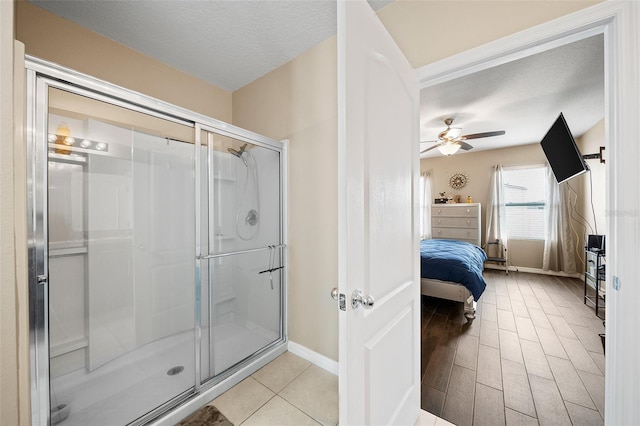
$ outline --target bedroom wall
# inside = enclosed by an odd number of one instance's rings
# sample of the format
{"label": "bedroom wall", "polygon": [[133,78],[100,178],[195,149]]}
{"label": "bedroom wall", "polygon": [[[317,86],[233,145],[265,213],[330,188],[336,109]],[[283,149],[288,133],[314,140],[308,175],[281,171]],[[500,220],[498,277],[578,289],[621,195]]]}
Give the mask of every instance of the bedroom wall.
{"label": "bedroom wall", "polygon": [[[489,188],[492,170],[495,165],[509,166],[542,164],[547,161],[538,143],[515,147],[509,148],[462,153],[448,157],[440,156],[421,160],[421,171],[428,171],[432,178],[432,189],[434,198],[440,192],[445,191],[447,195],[460,195],[463,200],[470,194],[474,201],[482,203],[482,239],[484,244],[486,225],[486,207],[489,196]],[[522,268],[542,268],[543,241],[527,240],[509,240],[509,254],[510,264]],[[466,187],[458,191],[451,188],[448,183],[450,176],[458,171],[467,175],[468,183]]]}
{"label": "bedroom wall", "polygon": [[[517,147],[457,154],[450,157],[440,156],[421,160],[421,171],[429,171],[432,176],[434,198],[440,191],[446,191],[447,195],[460,195],[463,200],[470,194],[474,201],[482,203],[482,222],[483,244],[486,231],[486,206],[489,195],[488,190],[492,167],[496,164],[510,166],[546,163],[546,158],[538,143]],[[605,186],[605,165],[598,160],[586,160],[590,168],[593,187],[593,212],[591,205],[591,195],[589,174],[584,174],[567,182],[577,195],[570,197],[575,208],[572,217],[574,236],[576,265],[578,272],[583,271],[585,238],[586,234],[595,233],[594,212],[597,223],[598,233],[604,233],[606,228],[605,205],[606,201]],[[542,269],[543,240],[510,240],[510,264],[518,267]],[[599,146],[605,146],[604,120],[601,120],[581,137],[576,139],[576,143],[583,154],[599,153]],[[464,172],[469,178],[468,186],[458,192],[448,186],[448,178],[455,172]]]}
{"label": "bedroom wall", "polygon": [[[577,245],[581,252],[585,246],[585,236],[589,234],[605,234],[607,227],[606,204],[606,185],[607,149],[602,152],[606,163],[601,163],[599,159],[592,159],[586,160],[590,172],[573,179],[578,196],[576,202],[576,209],[579,215],[586,220],[587,226],[582,225],[586,222],[578,217],[574,220],[575,228],[579,235]],[[582,154],[589,154],[598,153],[600,145],[606,147],[605,134],[605,123],[603,118],[581,137],[575,140]],[[580,253],[578,265],[584,266],[584,254]]]}

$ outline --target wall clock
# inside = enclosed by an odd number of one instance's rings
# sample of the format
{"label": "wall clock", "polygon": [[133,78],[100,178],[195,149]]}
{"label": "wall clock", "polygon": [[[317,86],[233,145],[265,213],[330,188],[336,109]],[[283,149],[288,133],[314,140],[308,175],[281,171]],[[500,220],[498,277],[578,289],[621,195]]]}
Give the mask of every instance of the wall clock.
{"label": "wall clock", "polygon": [[468,181],[468,179],[466,175],[462,173],[455,173],[450,177],[449,182],[450,187],[454,189],[461,189],[465,187]]}

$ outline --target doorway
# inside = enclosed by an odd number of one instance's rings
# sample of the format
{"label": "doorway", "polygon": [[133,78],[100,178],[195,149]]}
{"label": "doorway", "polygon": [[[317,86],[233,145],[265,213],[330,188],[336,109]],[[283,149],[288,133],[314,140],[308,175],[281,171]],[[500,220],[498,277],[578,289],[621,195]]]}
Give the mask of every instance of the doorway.
{"label": "doorway", "polygon": [[635,339],[635,333],[624,324],[633,321],[633,303],[639,291],[636,286],[623,287],[623,281],[634,282],[635,272],[633,266],[639,250],[636,239],[623,229],[635,228],[630,212],[638,210],[638,198],[624,196],[634,190],[629,182],[637,181],[637,149],[630,141],[637,140],[640,131],[637,124],[638,108],[637,54],[635,46],[639,36],[634,27],[640,13],[635,2],[618,2],[601,4],[489,44],[475,50],[417,70],[423,87],[445,81],[480,70],[542,50],[601,33],[605,33],[605,123],[605,136],[608,142],[606,200],[606,209],[609,222],[607,231],[614,239],[607,248],[610,275],[607,280],[607,308],[608,312],[606,350],[607,356],[606,367],[607,374],[606,393],[607,407],[617,407],[621,409],[607,409],[605,423],[633,423],[638,417],[637,405],[631,395],[635,386],[628,372],[636,369],[635,363],[631,361],[638,353],[630,353],[628,341]]}

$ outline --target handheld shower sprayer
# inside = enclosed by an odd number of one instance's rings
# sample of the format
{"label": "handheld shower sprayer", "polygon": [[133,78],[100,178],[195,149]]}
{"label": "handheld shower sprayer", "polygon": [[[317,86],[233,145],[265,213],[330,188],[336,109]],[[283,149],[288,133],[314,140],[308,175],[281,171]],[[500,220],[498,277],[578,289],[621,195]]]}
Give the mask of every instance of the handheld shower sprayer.
{"label": "handheld shower sprayer", "polygon": [[[227,149],[229,153],[241,159],[245,166],[245,174],[242,192],[238,192],[238,200],[236,218],[236,229],[238,237],[243,240],[250,240],[255,237],[259,229],[261,220],[260,215],[259,185],[257,165],[253,154],[255,151],[251,150],[247,150],[248,143],[244,143],[239,149],[231,148]],[[239,183],[243,181],[241,176],[237,176]]]}
{"label": "handheld shower sprayer", "polygon": [[244,153],[247,146],[247,142],[245,144],[241,146],[239,150],[237,150],[233,148],[228,148],[228,152],[241,159],[246,167],[248,166],[247,161],[244,157]]}

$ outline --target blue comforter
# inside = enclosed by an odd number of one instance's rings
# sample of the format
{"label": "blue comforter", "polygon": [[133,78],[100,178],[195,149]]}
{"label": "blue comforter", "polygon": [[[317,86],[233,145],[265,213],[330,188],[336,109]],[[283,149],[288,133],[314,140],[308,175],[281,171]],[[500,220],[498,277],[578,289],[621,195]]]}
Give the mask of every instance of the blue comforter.
{"label": "blue comforter", "polygon": [[462,284],[473,294],[475,300],[477,301],[486,288],[486,283],[482,275],[483,264],[487,256],[481,248],[468,242],[439,239],[421,240],[420,252],[421,258],[421,277],[455,282]]}

